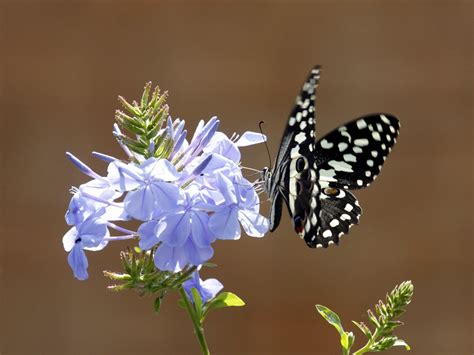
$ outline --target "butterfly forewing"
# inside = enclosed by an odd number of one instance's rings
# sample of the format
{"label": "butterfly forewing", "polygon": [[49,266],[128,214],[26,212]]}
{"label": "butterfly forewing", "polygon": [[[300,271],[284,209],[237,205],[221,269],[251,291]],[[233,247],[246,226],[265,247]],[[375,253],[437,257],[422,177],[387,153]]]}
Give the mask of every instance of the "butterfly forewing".
{"label": "butterfly forewing", "polygon": [[315,152],[320,178],[319,182],[322,188],[329,187],[352,189],[357,189],[368,186],[379,174],[383,164],[398,136],[400,125],[397,118],[388,114],[375,114],[356,119],[332,131],[317,142]]}
{"label": "butterfly forewing", "polygon": [[272,202],[270,217],[270,230],[274,230],[278,226],[281,215],[282,201],[285,201],[293,220],[295,229],[300,236],[304,236],[305,230],[309,231],[317,227],[319,211],[319,192],[317,170],[314,162],[315,138],[315,96],[320,74],[320,67],[315,67],[310,73],[303,86],[288,120],[281,142],[276,162],[271,175],[266,177],[266,189]]}

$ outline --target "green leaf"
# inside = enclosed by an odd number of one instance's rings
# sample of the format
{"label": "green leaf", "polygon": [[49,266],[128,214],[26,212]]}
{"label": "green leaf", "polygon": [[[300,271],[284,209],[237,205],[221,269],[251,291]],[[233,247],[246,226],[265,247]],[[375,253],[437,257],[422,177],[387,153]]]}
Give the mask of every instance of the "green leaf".
{"label": "green leaf", "polygon": [[343,332],[343,334],[341,334],[341,338],[340,341],[343,348],[347,350],[350,350],[355,338],[352,332]]}
{"label": "green leaf", "polygon": [[194,303],[194,305],[198,319],[201,319],[202,317],[202,309],[203,305],[201,297],[197,289],[196,288],[192,288],[191,291]]}
{"label": "green leaf", "polygon": [[369,328],[362,322],[359,323],[355,321],[352,321],[364,334],[366,337],[370,339],[372,335],[372,334]]}
{"label": "green leaf", "polygon": [[380,324],[376,317],[371,310],[368,310],[367,313],[370,321],[376,328],[380,328]]}
{"label": "green leaf", "polygon": [[149,95],[152,83],[151,82],[147,82],[145,85],[141,100],[141,108],[144,109],[145,109],[148,103]]}
{"label": "green leaf", "polygon": [[405,341],[401,339],[397,339],[393,345],[394,346],[401,346],[405,347],[406,350],[409,351],[411,350],[411,348]]}
{"label": "green leaf", "polygon": [[139,136],[140,136],[146,133],[145,132],[142,127],[141,127],[134,122],[130,121],[127,121],[120,118],[116,118],[119,123],[121,127],[125,128],[129,131]]}
{"label": "green leaf", "polygon": [[354,334],[352,332],[348,332],[347,335],[348,335],[348,339],[349,343],[348,350],[350,350],[354,342],[355,338]]}
{"label": "green leaf", "polygon": [[178,306],[181,308],[186,310],[186,305],[184,300],[183,299],[179,299],[177,302]]}
{"label": "green leaf", "polygon": [[160,296],[156,297],[156,298],[154,302],[154,309],[156,313],[160,313],[159,312],[161,305],[162,301],[162,297]]}
{"label": "green leaf", "polygon": [[210,268],[217,267],[218,265],[214,263],[207,262],[203,264],[203,266],[210,267]]}
{"label": "green leaf", "polygon": [[128,111],[133,114],[137,116],[141,116],[141,112],[139,108],[129,103],[121,96],[119,96],[118,99],[122,106]]}
{"label": "green leaf", "polygon": [[210,300],[206,305],[205,310],[203,314],[202,321],[203,321],[209,312],[213,309],[228,307],[240,307],[245,305],[245,302],[239,297],[237,295],[230,292],[222,292],[216,297]]}
{"label": "green leaf", "polygon": [[316,305],[316,309],[327,322],[335,327],[341,336],[342,337],[344,333],[344,332],[339,316],[328,308],[324,306],[320,305]]}
{"label": "green leaf", "polygon": [[233,307],[237,307],[244,306],[245,302],[235,294],[234,294],[230,292],[223,292],[219,294],[219,295],[209,302],[208,309],[209,310],[214,308]]}
{"label": "green leaf", "polygon": [[103,271],[104,275],[110,278],[110,279],[122,281],[128,281],[132,279],[130,275],[125,273],[117,273],[108,271],[104,270],[106,271]]}

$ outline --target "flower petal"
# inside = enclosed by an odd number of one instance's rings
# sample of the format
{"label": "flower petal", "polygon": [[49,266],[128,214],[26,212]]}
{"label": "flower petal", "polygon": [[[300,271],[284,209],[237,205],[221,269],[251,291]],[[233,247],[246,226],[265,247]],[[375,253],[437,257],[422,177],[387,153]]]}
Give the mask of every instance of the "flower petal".
{"label": "flower petal", "polygon": [[124,200],[124,207],[126,212],[131,216],[136,219],[143,221],[150,220],[153,216],[154,211],[155,207],[155,196],[152,189],[149,185],[144,185],[144,186],[137,189],[138,190],[128,192]]}
{"label": "flower petal", "polygon": [[167,244],[172,247],[182,246],[186,240],[190,236],[191,230],[191,226],[190,215],[184,211],[182,211],[172,214],[167,214],[159,221],[155,232],[159,240],[160,241]]}
{"label": "flower petal", "polygon": [[82,243],[86,247],[93,248],[99,246],[103,240],[108,234],[108,230],[106,225],[106,221],[96,218],[87,218],[78,228],[78,234],[77,238],[80,238]]}
{"label": "flower petal", "polygon": [[224,133],[220,132],[216,132],[211,140],[207,146],[205,147],[204,152],[208,154],[213,153],[218,154],[236,163],[240,161],[241,157],[240,152],[238,148]]}
{"label": "flower petal", "polygon": [[88,278],[88,274],[87,270],[88,266],[88,261],[84,251],[81,247],[80,244],[76,244],[72,249],[68,256],[68,262],[70,266],[73,271],[75,277],[80,280],[84,280]]}
{"label": "flower petal", "polygon": [[142,172],[134,163],[126,164],[120,161],[116,161],[111,163],[110,163],[107,170],[108,172],[107,178],[115,189],[124,192],[133,190],[140,186],[143,181],[141,176]]}
{"label": "flower petal", "polygon": [[233,240],[239,239],[241,234],[240,226],[238,220],[238,211],[237,207],[233,206],[231,207],[225,207],[217,211],[210,216],[209,221],[209,228],[217,237],[217,239],[228,240],[230,239]]}
{"label": "flower petal", "polygon": [[211,278],[209,279],[205,279],[207,280],[201,282],[201,285],[204,292],[203,292],[201,296],[203,300],[204,303],[206,303],[211,299],[215,297],[222,289],[224,287],[222,283],[216,279],[215,278]]}
{"label": "flower petal", "polygon": [[76,192],[71,199],[65,217],[66,223],[69,225],[78,225],[83,222],[86,217],[86,211],[90,208],[87,203],[87,199],[84,198],[80,193],[81,192]]}
{"label": "flower petal", "polygon": [[238,214],[239,220],[247,235],[254,237],[263,237],[266,232],[267,234],[269,227],[269,220],[258,213],[250,210],[241,210]]}
{"label": "flower petal", "polygon": [[202,247],[198,247],[192,240],[193,239],[188,239],[185,244],[184,248],[187,259],[190,264],[197,266],[202,264],[207,261],[212,257],[214,252],[211,246]]}
{"label": "flower petal", "polygon": [[259,144],[265,142],[267,139],[267,137],[261,133],[257,132],[245,131],[241,136],[236,142],[235,144],[239,147],[250,146],[250,145]]}
{"label": "flower petal", "polygon": [[163,159],[158,160],[154,158],[150,158],[139,167],[143,170],[143,174],[147,177],[151,177],[155,181],[174,181],[180,176],[173,164],[167,160]]}
{"label": "flower petal", "polygon": [[[99,179],[95,179],[88,182],[84,184],[80,185],[79,189],[82,193],[86,193],[95,197],[97,197],[103,200],[112,201],[118,198],[122,195],[122,192],[116,191],[110,182],[104,178]],[[102,207],[105,204],[101,204]]]}
{"label": "flower petal", "polygon": [[223,284],[216,279],[208,279],[204,281],[200,279],[198,271],[193,273],[192,278],[186,281],[183,285],[189,299],[193,302],[193,299],[191,291],[194,287],[198,291],[202,300],[205,305],[208,301],[216,296],[223,287]]}
{"label": "flower petal", "polygon": [[217,174],[216,177],[216,186],[222,194],[224,197],[226,205],[235,204],[238,202],[236,192],[236,188],[230,179],[228,178],[223,174]]}
{"label": "flower petal", "polygon": [[154,260],[155,266],[159,269],[163,271],[180,272],[187,264],[187,260],[183,247],[171,247],[165,244],[161,244],[155,252],[154,256]]}
{"label": "flower petal", "polygon": [[143,223],[138,229],[138,234],[140,239],[139,243],[139,247],[143,250],[149,250],[159,242],[159,240],[155,232],[156,227],[158,222],[154,220],[147,222]]}
{"label": "flower petal", "polygon": [[78,234],[78,231],[76,227],[72,227],[63,237],[62,242],[63,240],[63,246],[66,252],[68,252],[72,250],[75,244],[76,238]]}
{"label": "flower petal", "polygon": [[207,213],[201,212],[195,212],[191,214],[191,227],[192,233],[191,237],[194,243],[199,247],[206,247],[210,246],[210,244],[216,240],[215,236],[208,227],[209,217]]}
{"label": "flower petal", "polygon": [[109,221],[119,221],[117,220],[126,221],[132,219],[132,216],[131,216],[125,211],[123,203],[114,203],[114,205],[110,205],[106,207],[106,212],[103,217],[105,219]]}
{"label": "flower petal", "polygon": [[156,182],[150,187],[153,194],[155,202],[155,214],[163,212],[172,211],[176,210],[179,203],[183,198],[180,189],[175,185],[171,183],[163,182]]}

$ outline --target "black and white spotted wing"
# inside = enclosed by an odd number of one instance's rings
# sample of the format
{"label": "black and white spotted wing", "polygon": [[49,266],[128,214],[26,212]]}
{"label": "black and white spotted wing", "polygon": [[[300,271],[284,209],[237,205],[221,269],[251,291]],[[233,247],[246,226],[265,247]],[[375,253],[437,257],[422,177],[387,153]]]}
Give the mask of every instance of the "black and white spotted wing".
{"label": "black and white spotted wing", "polygon": [[338,244],[340,237],[348,232],[351,226],[358,223],[362,211],[356,198],[349,190],[368,186],[377,177],[386,158],[396,141],[400,127],[398,119],[389,114],[377,114],[365,116],[352,121],[331,132],[318,141],[314,141],[315,130],[314,111],[314,94],[320,74],[320,68],[316,67],[312,71],[304,86],[290,117],[283,136],[276,164],[271,172],[264,168],[263,175],[265,189],[271,199],[270,231],[276,230],[281,217],[282,201],[286,202],[295,230],[306,242],[309,247],[326,247],[332,244]]}
{"label": "black and white spotted wing", "polygon": [[362,211],[357,200],[348,190],[358,189],[369,186],[379,174],[385,160],[396,141],[400,127],[398,119],[390,114],[375,114],[358,118],[334,130],[316,142],[316,162],[319,174],[319,183],[323,192],[321,202],[322,207],[321,218],[321,228],[315,243],[323,245],[323,247],[333,243],[338,243],[341,236],[347,233],[351,226],[358,223]]}
{"label": "black and white spotted wing", "polygon": [[319,181],[322,188],[330,187],[350,189],[357,189],[369,186],[379,174],[385,160],[396,141],[400,127],[398,119],[390,114],[374,114],[358,118],[334,130],[326,135],[316,143],[315,155],[320,177]]}
{"label": "black and white spotted wing", "polygon": [[[279,225],[283,201],[285,201],[297,232],[302,238],[305,226],[317,228],[317,221],[320,212],[318,178],[315,162],[315,131],[314,106],[316,91],[320,75],[320,69],[317,65],[310,73],[303,86],[288,120],[281,142],[276,162],[271,172],[266,168],[262,171],[265,189],[271,201],[270,230],[274,231]],[[315,223],[311,224],[312,219]]]}

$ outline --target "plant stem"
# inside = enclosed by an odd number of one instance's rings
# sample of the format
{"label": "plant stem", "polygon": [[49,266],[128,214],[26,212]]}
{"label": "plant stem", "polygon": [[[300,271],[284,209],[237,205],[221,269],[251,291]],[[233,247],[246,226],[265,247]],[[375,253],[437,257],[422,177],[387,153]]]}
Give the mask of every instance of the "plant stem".
{"label": "plant stem", "polygon": [[203,355],[211,355],[204,335],[204,330],[194,310],[194,308],[187,296],[187,295],[183,287],[181,285],[180,289],[180,293],[186,307],[186,309],[191,318],[196,336],[198,339]]}
{"label": "plant stem", "polygon": [[353,353],[353,355],[360,355],[365,354],[368,350],[369,352],[370,348],[374,343],[380,335],[380,332],[378,328],[375,333],[376,334],[373,334],[366,344],[360,349]]}
{"label": "plant stem", "polygon": [[343,355],[350,355],[350,349],[347,349],[343,347],[342,350]]}

